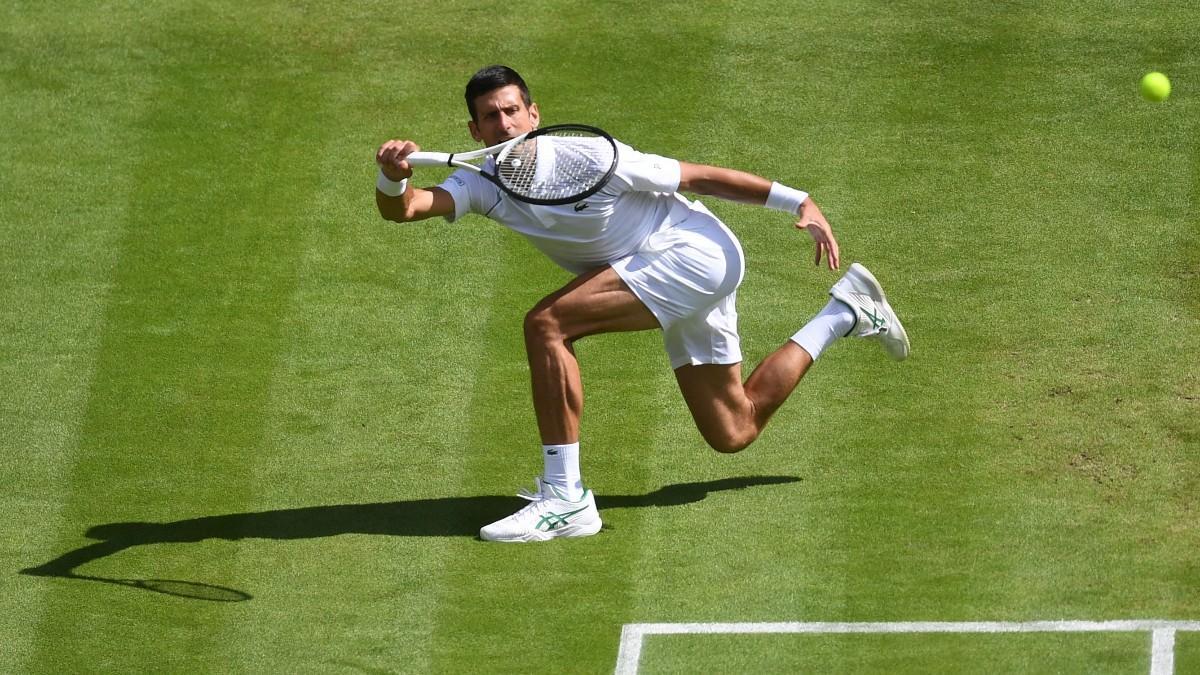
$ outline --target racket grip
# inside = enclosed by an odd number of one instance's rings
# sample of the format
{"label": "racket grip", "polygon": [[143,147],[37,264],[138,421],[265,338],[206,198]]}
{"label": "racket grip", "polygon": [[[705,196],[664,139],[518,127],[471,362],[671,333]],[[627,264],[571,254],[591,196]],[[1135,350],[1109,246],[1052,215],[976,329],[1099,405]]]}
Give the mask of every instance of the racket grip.
{"label": "racket grip", "polygon": [[448,153],[419,151],[411,154],[405,158],[411,166],[451,166],[450,160],[452,155]]}

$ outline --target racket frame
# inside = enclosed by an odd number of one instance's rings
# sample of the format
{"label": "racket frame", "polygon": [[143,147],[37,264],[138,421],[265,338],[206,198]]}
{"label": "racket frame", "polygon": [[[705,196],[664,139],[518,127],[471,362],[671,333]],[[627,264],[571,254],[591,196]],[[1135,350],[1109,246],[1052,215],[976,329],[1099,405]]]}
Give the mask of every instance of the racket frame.
{"label": "racket frame", "polygon": [[[464,168],[476,172],[515,199],[526,203],[538,205],[563,205],[577,202],[594,194],[607,184],[615,170],[618,158],[618,151],[615,140],[606,132],[594,126],[578,124],[558,124],[535,129],[503,142],[486,148],[467,152],[451,153],[417,151],[404,158],[413,166],[443,166]],[[494,155],[496,165],[500,165],[514,147],[526,140],[563,130],[585,131],[605,140],[613,147],[613,159],[604,176],[591,187],[577,194],[565,198],[545,199],[532,197],[518,193],[507,187],[498,176],[483,170],[482,167],[469,161]]]}

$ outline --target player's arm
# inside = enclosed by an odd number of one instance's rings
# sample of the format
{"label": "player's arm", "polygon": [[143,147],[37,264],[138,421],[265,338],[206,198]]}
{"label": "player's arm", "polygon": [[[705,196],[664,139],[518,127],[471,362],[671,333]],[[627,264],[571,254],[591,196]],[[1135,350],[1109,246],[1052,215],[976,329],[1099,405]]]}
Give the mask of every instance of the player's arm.
{"label": "player's arm", "polygon": [[750,173],[726,168],[680,162],[680,178],[679,191],[712,196],[732,201],[761,206],[783,211],[797,216],[796,227],[808,232],[816,245],[815,263],[819,265],[822,257],[826,258],[830,269],[840,268],[839,248],[831,227],[817,205],[806,193],[787,187]]}
{"label": "player's arm", "polygon": [[703,195],[713,196],[732,201],[761,206],[765,204],[771,189],[772,182],[759,176],[742,171],[713,166],[694,164],[680,161],[680,191]]}
{"label": "player's arm", "polygon": [[396,222],[408,222],[452,214],[456,211],[453,199],[445,190],[436,187],[425,189],[416,188],[407,184],[413,173],[412,168],[404,158],[420,149],[414,142],[405,140],[389,140],[380,147],[376,155],[376,161],[380,168],[380,176],[377,182],[376,203],[382,218]]}

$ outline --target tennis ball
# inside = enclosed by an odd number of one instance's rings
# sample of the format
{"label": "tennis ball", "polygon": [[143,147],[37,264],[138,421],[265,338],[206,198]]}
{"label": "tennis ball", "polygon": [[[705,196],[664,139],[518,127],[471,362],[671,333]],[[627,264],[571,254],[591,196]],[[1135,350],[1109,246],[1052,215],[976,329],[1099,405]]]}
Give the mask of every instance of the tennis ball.
{"label": "tennis ball", "polygon": [[1157,102],[1165,100],[1170,95],[1171,87],[1170,82],[1166,75],[1160,72],[1150,72],[1141,79],[1140,88],[1142,96],[1147,100]]}

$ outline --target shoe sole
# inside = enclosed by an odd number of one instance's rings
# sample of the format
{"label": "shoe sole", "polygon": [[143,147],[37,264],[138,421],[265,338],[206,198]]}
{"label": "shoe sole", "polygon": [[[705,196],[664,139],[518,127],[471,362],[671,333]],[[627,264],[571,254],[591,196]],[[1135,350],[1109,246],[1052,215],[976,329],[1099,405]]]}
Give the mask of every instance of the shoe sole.
{"label": "shoe sole", "polygon": [[881,286],[872,273],[864,266],[858,263],[853,263],[846,274],[852,274],[862,281],[869,294],[886,312],[889,323],[887,332],[881,338],[885,350],[892,359],[899,361],[908,357],[910,349],[910,343],[905,329],[888,302]]}

